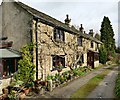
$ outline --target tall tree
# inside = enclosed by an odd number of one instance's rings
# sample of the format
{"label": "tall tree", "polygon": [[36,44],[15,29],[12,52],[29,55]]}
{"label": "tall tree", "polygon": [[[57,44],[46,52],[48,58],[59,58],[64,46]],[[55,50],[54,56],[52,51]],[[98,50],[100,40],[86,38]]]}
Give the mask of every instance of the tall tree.
{"label": "tall tree", "polygon": [[114,32],[110,21],[108,17],[104,16],[101,26],[100,32],[101,34],[101,40],[104,44],[105,47],[107,51],[107,52],[108,57],[111,53],[113,55],[111,55],[112,57],[115,53],[115,45]]}

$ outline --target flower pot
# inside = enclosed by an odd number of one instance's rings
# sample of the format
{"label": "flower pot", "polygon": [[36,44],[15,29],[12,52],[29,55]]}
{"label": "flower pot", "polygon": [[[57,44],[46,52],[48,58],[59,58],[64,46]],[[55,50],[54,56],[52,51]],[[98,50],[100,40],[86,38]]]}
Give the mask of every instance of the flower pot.
{"label": "flower pot", "polygon": [[5,89],[2,89],[3,94],[8,94],[8,92],[9,92],[7,88],[3,88]]}
{"label": "flower pot", "polygon": [[19,95],[20,100],[24,100],[24,99],[26,96],[24,92],[21,92]]}
{"label": "flower pot", "polygon": [[29,88],[25,88],[24,91],[25,94],[27,95],[29,93],[30,89]]}

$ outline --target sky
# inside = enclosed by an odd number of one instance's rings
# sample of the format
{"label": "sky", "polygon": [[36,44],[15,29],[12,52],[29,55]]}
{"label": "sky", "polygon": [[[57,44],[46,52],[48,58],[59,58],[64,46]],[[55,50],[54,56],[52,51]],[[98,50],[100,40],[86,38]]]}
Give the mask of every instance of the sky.
{"label": "sky", "polygon": [[[101,23],[103,19],[104,16],[110,17],[109,18],[114,31],[115,35],[116,44],[118,45],[118,38],[120,35],[120,33],[118,37],[118,1],[120,0],[18,0],[40,11],[49,15],[54,18],[63,22],[66,17],[66,14],[68,14],[70,19],[71,19],[71,25],[81,26],[79,25],[82,24],[83,24],[84,30],[88,33],[90,29],[93,29],[95,33],[100,33]],[[120,46],[120,41],[119,44]]]}

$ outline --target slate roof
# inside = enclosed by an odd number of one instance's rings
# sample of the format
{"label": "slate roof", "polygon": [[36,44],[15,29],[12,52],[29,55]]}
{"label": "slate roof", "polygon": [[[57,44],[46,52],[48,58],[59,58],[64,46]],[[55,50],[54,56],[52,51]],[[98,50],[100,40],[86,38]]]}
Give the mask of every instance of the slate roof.
{"label": "slate roof", "polygon": [[3,48],[5,49],[0,49],[0,58],[17,58],[21,57],[21,53],[15,50],[8,48]]}
{"label": "slate roof", "polygon": [[56,19],[50,16],[35,9],[23,3],[18,1],[19,2],[15,2],[19,5],[29,13],[33,15],[35,17],[39,19],[40,19],[41,22],[46,23],[55,27],[58,27],[71,33],[76,34],[77,34],[84,37],[85,38],[92,40],[98,43],[101,43],[102,45],[102,42],[91,36],[85,33],[81,33],[81,32],[74,28],[70,27],[64,23],[60,21],[59,21]]}

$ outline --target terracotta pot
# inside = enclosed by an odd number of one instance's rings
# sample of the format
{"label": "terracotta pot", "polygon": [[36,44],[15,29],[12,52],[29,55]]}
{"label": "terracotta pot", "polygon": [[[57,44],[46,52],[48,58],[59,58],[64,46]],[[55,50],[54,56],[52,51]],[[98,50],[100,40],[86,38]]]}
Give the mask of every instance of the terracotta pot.
{"label": "terracotta pot", "polygon": [[0,99],[1,100],[7,100],[8,99],[8,95],[7,94],[3,94],[2,97],[2,99]]}
{"label": "terracotta pot", "polygon": [[21,92],[19,98],[20,96],[20,100],[24,100],[24,99],[26,96],[24,92]]}
{"label": "terracotta pot", "polygon": [[24,91],[25,94],[27,95],[29,93],[30,89],[29,88],[25,88]]}
{"label": "terracotta pot", "polygon": [[48,81],[45,81],[45,86],[47,86],[48,85]]}
{"label": "terracotta pot", "polygon": [[8,94],[8,92],[9,92],[7,88],[3,88],[5,89],[2,89],[3,94]]}

